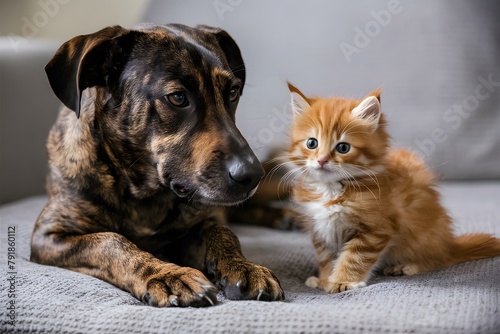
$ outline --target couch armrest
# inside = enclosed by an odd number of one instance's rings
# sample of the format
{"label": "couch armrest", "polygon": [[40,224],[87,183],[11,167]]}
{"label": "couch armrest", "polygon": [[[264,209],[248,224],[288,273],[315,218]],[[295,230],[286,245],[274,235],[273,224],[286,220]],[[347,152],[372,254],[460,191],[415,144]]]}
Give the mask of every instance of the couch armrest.
{"label": "couch armrest", "polygon": [[29,40],[22,44],[13,43],[12,37],[0,38],[0,169],[0,203],[14,200],[26,196],[44,193],[45,177],[47,170],[47,157],[45,145],[49,130],[55,119],[60,103],[52,92],[45,75],[44,66],[53,55],[60,43],[55,41]]}

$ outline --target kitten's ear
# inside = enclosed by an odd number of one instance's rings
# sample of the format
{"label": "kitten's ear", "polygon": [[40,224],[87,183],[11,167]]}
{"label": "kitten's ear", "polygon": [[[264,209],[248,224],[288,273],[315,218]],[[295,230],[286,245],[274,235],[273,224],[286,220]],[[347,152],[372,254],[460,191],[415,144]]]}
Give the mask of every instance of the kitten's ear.
{"label": "kitten's ear", "polygon": [[302,92],[294,86],[292,84],[288,83],[288,87],[290,91],[291,95],[291,103],[292,111],[296,114],[300,114],[302,113],[310,107],[310,104],[307,98]]}
{"label": "kitten's ear", "polygon": [[380,88],[378,89],[373,91],[367,96],[372,96],[376,97],[380,104],[381,102],[381,97],[382,89]]}
{"label": "kitten's ear", "polygon": [[352,114],[358,118],[367,121],[373,128],[373,132],[377,128],[381,113],[380,108],[380,101],[379,103],[380,94],[378,97],[374,96],[370,96],[366,98],[356,107],[352,110]]}

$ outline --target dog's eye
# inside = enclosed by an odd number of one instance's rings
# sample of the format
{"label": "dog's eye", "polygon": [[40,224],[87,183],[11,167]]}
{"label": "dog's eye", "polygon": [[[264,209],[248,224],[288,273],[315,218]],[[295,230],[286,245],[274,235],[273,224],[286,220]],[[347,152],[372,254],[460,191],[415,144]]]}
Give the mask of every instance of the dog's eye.
{"label": "dog's eye", "polygon": [[233,102],[237,100],[239,96],[240,86],[232,86],[229,92],[229,99],[232,103]]}
{"label": "dog's eye", "polygon": [[176,92],[166,95],[166,99],[174,106],[180,108],[186,107],[189,105],[189,101],[185,93],[181,92]]}

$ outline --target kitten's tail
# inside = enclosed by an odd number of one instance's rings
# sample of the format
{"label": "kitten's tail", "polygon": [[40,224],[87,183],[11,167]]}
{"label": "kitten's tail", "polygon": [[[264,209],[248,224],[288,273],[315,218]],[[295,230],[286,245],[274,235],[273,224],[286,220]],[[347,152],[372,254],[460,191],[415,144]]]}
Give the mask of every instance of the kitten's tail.
{"label": "kitten's tail", "polygon": [[452,252],[452,264],[456,264],[468,261],[495,257],[500,255],[500,239],[488,234],[467,234],[456,237],[453,241]]}

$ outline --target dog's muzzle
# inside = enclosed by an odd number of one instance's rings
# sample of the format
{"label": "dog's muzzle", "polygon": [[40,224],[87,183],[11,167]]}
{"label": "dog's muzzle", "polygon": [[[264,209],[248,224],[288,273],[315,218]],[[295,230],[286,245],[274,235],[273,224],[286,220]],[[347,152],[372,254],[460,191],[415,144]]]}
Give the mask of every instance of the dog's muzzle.
{"label": "dog's muzzle", "polygon": [[251,150],[248,148],[240,151],[236,154],[231,155],[225,158],[223,162],[226,171],[225,184],[222,188],[222,193],[217,196],[215,200],[224,204],[225,205],[236,205],[246,200],[254,194],[258,186],[260,181],[264,175],[264,171],[259,161]]}
{"label": "dog's muzzle", "polygon": [[248,148],[241,150],[235,154],[225,155],[217,159],[218,163],[210,168],[203,174],[203,178],[194,182],[187,179],[175,179],[170,182],[170,188],[180,197],[196,199],[206,204],[219,205],[236,205],[246,200],[254,194],[258,186],[260,181],[264,175],[264,171],[259,161],[251,150]]}

